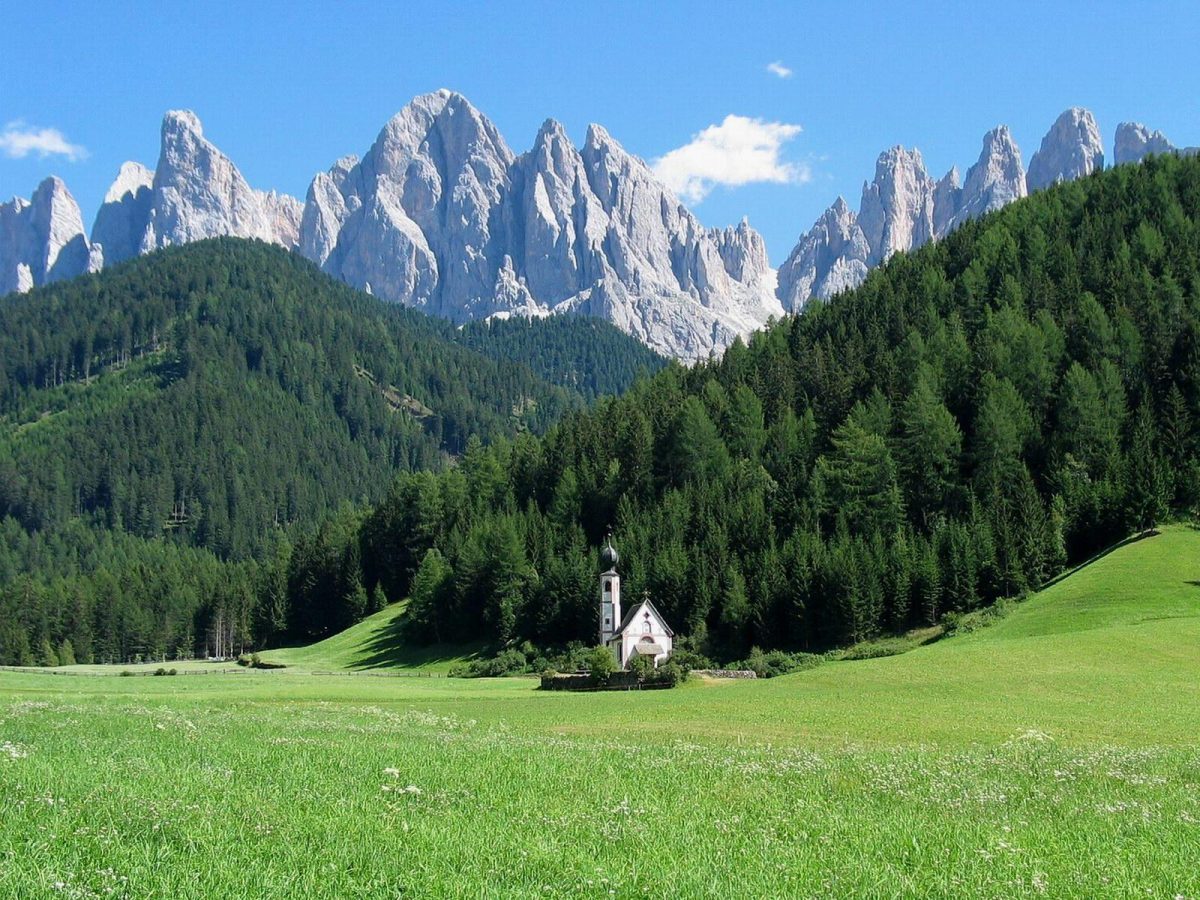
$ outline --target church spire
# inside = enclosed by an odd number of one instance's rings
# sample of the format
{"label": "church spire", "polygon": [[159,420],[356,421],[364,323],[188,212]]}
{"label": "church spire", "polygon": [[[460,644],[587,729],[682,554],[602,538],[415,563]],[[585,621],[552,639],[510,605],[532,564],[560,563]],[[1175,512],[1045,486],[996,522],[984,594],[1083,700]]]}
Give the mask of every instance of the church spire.
{"label": "church spire", "polygon": [[620,577],[616,570],[619,559],[619,555],[612,544],[611,533],[606,536],[606,542],[600,554],[601,571],[600,578],[600,596],[599,627],[600,645],[606,645],[613,638],[620,626],[621,617],[620,594]]}
{"label": "church spire", "polygon": [[615,571],[616,567],[619,562],[619,555],[612,544],[611,530],[606,533],[605,545],[601,551],[600,557],[601,567],[602,571]]}

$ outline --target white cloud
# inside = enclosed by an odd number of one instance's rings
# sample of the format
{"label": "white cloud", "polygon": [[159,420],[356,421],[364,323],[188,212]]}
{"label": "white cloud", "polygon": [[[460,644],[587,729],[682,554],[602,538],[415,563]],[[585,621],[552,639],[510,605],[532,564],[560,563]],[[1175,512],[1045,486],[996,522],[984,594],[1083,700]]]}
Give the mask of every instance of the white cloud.
{"label": "white cloud", "polygon": [[52,155],[62,155],[72,162],[88,157],[86,147],[68,142],[62,132],[54,128],[36,128],[19,120],[8,123],[0,134],[0,149],[7,157],[21,159],[35,152],[40,159]]}
{"label": "white cloud", "polygon": [[730,114],[718,125],[712,125],[695,135],[690,143],[669,152],[652,163],[655,174],[683,199],[692,203],[700,203],[717,185],[738,186],[754,183],[805,183],[811,179],[811,170],[806,164],[782,161],[779,157],[784,144],[800,134],[802,126],[749,118]]}
{"label": "white cloud", "polygon": [[781,79],[785,79],[790,78],[793,74],[793,70],[777,60],[768,64],[765,68],[770,73]]}

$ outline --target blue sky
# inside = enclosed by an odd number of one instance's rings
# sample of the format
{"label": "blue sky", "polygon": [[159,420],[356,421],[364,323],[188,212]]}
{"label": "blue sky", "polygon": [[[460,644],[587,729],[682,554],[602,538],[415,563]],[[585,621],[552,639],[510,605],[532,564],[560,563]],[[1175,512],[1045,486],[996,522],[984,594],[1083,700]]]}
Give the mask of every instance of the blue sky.
{"label": "blue sky", "polygon": [[[775,265],[840,192],[855,206],[880,150],[897,143],[920,148],[935,178],[956,162],[963,171],[977,158],[983,132],[1001,122],[1010,125],[1027,162],[1056,115],[1070,105],[1086,105],[1098,116],[1108,155],[1118,121],[1141,120],[1181,145],[1200,144],[1200,3],[757,3],[220,3],[20,3],[0,3],[0,130],[61,151],[42,156],[13,137],[0,145],[0,197],[27,196],[45,175],[60,174],[80,202],[87,226],[123,160],[156,163],[160,115],[168,108],[191,107],[204,121],[206,135],[234,160],[253,185],[303,196],[312,175],[346,153],[364,153],[386,120],[415,95],[443,86],[460,91],[496,123],[516,153],[528,148],[544,118],[557,117],[579,144],[589,122],[600,122],[630,150],[650,160],[663,157],[714,125],[701,147],[667,158],[706,225],[735,224],[744,214],[764,234]],[[688,177],[689,165],[720,180],[750,182],[725,184]]]}

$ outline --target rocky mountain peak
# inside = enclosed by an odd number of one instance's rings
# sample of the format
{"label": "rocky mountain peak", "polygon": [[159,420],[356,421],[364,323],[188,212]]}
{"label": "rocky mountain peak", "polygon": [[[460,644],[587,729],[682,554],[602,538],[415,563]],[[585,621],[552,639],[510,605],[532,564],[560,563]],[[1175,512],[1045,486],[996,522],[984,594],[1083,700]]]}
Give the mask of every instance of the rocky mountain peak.
{"label": "rocky mountain peak", "polygon": [[1026,180],[1020,151],[1008,127],[1001,125],[985,134],[979,158],[968,170],[959,198],[958,208],[948,221],[947,230],[952,230],[964,221],[984,215],[1026,195]]}
{"label": "rocky mountain peak", "polygon": [[822,214],[809,232],[803,236],[779,271],[777,295],[785,310],[796,312],[811,298],[826,299],[848,288],[856,286],[866,277],[871,250],[868,240],[859,226],[857,216],[841,196]]}
{"label": "rocky mountain peak", "polygon": [[1191,155],[1200,152],[1200,148],[1176,148],[1161,131],[1152,131],[1141,123],[1122,122],[1117,126],[1114,145],[1114,160],[1117,165],[1139,162],[1148,155],[1155,154],[1181,153]]}
{"label": "rocky mountain peak", "polygon": [[957,166],[953,166],[935,185],[933,195],[933,224],[935,237],[939,237],[945,234],[949,228],[953,218],[961,206],[962,190],[960,176]]}
{"label": "rocky mountain peak", "polygon": [[1027,192],[1043,189],[1061,181],[1078,179],[1104,167],[1103,146],[1098,125],[1091,112],[1081,107],[1072,107],[1061,114],[1044,137],[1038,150],[1031,159],[1026,179]]}
{"label": "rocky mountain peak", "polygon": [[99,269],[103,259],[98,249],[93,250],[85,234],[79,206],[61,179],[52,175],[41,182],[30,199],[16,198],[0,206],[0,293],[25,290]]}
{"label": "rocky mountain peak", "polygon": [[933,236],[932,193],[934,185],[927,172],[920,152],[897,145],[881,154],[877,160],[874,181],[864,185],[858,217],[858,222],[871,249],[869,264],[873,265],[886,259],[896,252],[920,246]]}
{"label": "rocky mountain peak", "polygon": [[203,139],[203,129],[200,119],[194,111],[185,109],[167,110],[164,115],[161,126],[161,130],[164,142],[168,140],[193,134],[198,139]]}
{"label": "rocky mountain peak", "polygon": [[149,219],[152,202],[154,173],[140,163],[127,161],[123,163],[116,178],[107,192],[92,227],[92,243],[103,247],[105,260],[110,265],[138,255]]}
{"label": "rocky mountain peak", "polygon": [[759,281],[766,276],[770,268],[765,242],[760,234],[750,226],[748,218],[744,217],[736,227],[715,228],[710,231],[728,276],[739,282],[752,283]]}

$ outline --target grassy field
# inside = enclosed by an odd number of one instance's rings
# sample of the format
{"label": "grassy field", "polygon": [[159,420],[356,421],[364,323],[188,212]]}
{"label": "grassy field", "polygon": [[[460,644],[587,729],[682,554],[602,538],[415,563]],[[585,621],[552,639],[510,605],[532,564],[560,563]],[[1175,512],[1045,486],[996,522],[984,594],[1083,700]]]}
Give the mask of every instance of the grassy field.
{"label": "grassy field", "polygon": [[[994,626],[884,659],[838,662],[769,682],[692,682],[673,692],[541,695],[529,679],[380,678],[275,672],[157,678],[0,673],[0,897],[384,897],[1107,896],[1200,897],[1200,532],[1179,526],[1123,546],[1032,598]],[[394,607],[349,635],[283,656],[299,669],[369,671],[394,623]],[[446,653],[394,661],[435,666],[448,664]]]}

